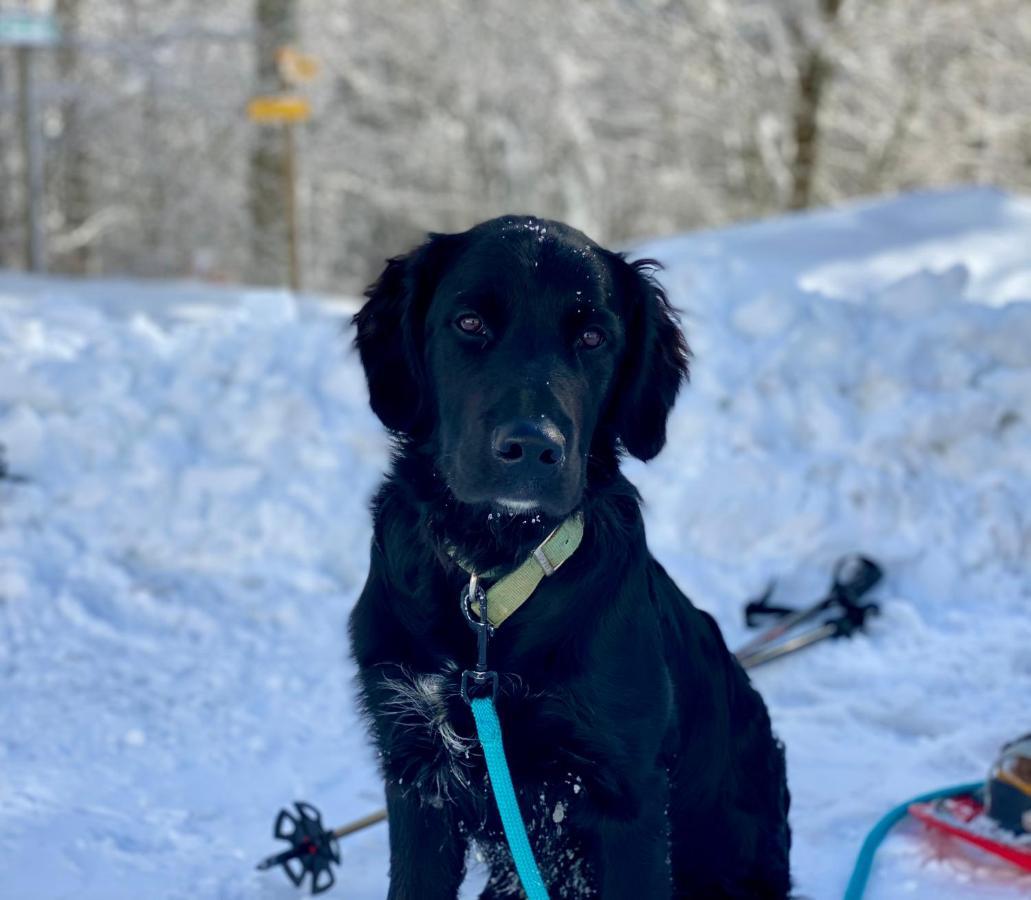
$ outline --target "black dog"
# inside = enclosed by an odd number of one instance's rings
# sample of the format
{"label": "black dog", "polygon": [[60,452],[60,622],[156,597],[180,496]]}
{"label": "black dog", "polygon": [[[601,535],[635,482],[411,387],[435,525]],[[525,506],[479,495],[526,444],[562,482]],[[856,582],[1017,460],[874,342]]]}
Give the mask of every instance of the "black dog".
{"label": "black dog", "polygon": [[460,697],[460,675],[476,661],[476,640],[463,618],[458,597],[469,576],[455,559],[478,571],[515,569],[551,531],[575,512],[583,516],[581,547],[499,628],[490,643],[490,667],[502,674],[497,704],[512,773],[535,853],[552,898],[786,897],[789,891],[788,795],[782,746],[774,739],[764,704],[727,648],[712,617],[693,607],[647,550],[637,492],[618,470],[622,451],[647,461],[665,444],[666,419],[687,371],[688,347],[649,261],[629,262],[558,222],[503,216],[460,234],[436,235],[406,256],[391,259],[354,320],[373,409],[397,440],[391,469],[373,504],[374,534],[369,577],[349,623],[352,647],[360,672],[360,697],[381,756],[389,814],[391,899],[455,898],[464,873],[468,843],[474,840],[491,868],[483,898],[522,897],[489,787],[469,708]]}

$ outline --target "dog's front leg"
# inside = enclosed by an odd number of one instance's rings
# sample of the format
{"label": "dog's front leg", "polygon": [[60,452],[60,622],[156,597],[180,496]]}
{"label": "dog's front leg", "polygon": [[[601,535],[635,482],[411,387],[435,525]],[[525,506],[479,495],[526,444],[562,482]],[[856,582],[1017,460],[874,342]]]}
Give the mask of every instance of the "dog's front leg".
{"label": "dog's front leg", "polygon": [[406,790],[395,782],[388,781],[386,789],[390,847],[390,887],[387,900],[455,900],[463,877],[467,842],[447,804],[433,805],[421,801],[417,790]]}
{"label": "dog's front leg", "polygon": [[670,864],[669,826],[667,813],[668,779],[664,772],[656,772],[636,793],[640,803],[636,815],[628,818],[604,817],[600,824],[600,897],[604,900],[669,900],[672,893],[672,878]]}

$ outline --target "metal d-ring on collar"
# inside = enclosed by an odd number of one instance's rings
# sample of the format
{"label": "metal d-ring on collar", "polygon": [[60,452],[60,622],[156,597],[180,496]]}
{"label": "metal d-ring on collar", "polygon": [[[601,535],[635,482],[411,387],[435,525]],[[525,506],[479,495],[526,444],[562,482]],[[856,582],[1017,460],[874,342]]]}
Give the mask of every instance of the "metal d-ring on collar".
{"label": "metal d-ring on collar", "polygon": [[[477,635],[477,661],[474,670],[463,670],[461,682],[461,696],[468,705],[473,697],[488,697],[493,700],[498,690],[498,673],[487,668],[487,651],[489,638],[493,636],[494,629],[486,615],[487,606],[486,596],[477,574],[470,574],[469,584],[461,590],[460,600],[462,613],[469,626]],[[475,602],[479,615],[472,609]]]}

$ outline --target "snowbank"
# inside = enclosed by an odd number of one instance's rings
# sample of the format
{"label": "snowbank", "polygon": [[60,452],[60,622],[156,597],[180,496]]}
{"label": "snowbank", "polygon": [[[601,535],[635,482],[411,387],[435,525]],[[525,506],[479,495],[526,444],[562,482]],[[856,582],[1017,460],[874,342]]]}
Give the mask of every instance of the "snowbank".
{"label": "snowbank", "polygon": [[[356,817],[381,803],[375,768],[352,706],[344,621],[365,573],[369,532],[365,505],[388,451],[336,316],[275,294],[189,295],[190,315],[159,314],[144,284],[101,286],[0,276],[0,439],[17,480],[0,483],[0,893],[14,898],[295,897],[282,876],[253,873],[253,862],[275,848],[268,833],[276,809],[295,798],[316,802],[333,823]],[[798,889],[817,900],[839,896],[864,830],[888,807],[919,790],[981,776],[998,745],[1031,725],[1031,204],[981,189],[921,195],[650,243],[640,251],[659,257],[696,353],[693,383],[672,417],[669,447],[654,463],[627,467],[644,492],[651,547],[698,604],[716,613],[732,646],[745,640],[739,605],[777,575],[781,600],[813,600],[826,585],[835,558],[860,549],[885,564],[884,613],[865,638],[819,648],[755,673],[789,751]],[[900,827],[881,851],[869,897],[1017,897],[1031,890],[1031,880],[980,860],[942,858],[917,827]],[[339,893],[360,900],[385,894],[386,836],[381,826],[346,841]]]}

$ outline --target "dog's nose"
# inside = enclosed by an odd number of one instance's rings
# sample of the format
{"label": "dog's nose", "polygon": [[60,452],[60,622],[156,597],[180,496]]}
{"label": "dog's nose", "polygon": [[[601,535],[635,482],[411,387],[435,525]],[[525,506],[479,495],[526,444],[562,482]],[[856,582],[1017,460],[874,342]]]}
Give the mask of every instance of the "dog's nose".
{"label": "dog's nose", "polygon": [[558,428],[551,422],[544,420],[538,423],[527,420],[517,420],[501,426],[495,430],[492,443],[495,457],[504,464],[514,466],[518,465],[527,470],[534,469],[548,469],[560,465],[564,460],[565,440]]}

